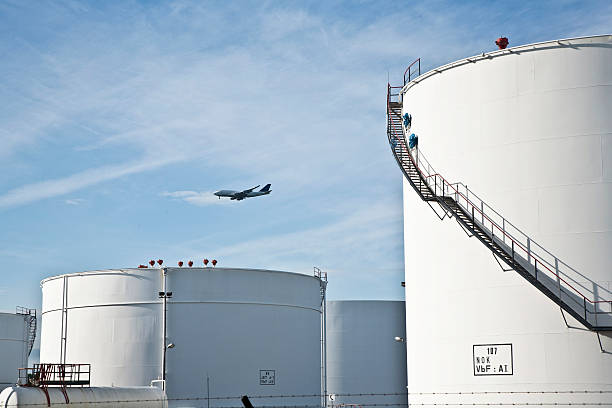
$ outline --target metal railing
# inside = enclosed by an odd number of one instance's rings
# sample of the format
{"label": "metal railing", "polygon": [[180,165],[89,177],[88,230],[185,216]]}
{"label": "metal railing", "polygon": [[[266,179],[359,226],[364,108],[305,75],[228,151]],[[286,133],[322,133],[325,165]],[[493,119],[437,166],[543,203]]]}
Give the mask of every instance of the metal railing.
{"label": "metal railing", "polygon": [[[598,327],[598,315],[604,314],[612,318],[612,300],[602,300],[601,293],[611,295],[610,291],[583,275],[551,253],[509,221],[472,191],[463,183],[451,183],[435,170],[419,148],[418,155],[413,155],[407,145],[406,140],[407,131],[402,123],[399,136],[391,127],[393,122],[388,118],[388,137],[394,153],[399,160],[409,160],[436,197],[451,197],[465,213],[469,215],[482,231],[488,234],[493,242],[512,257],[513,261],[520,261],[536,280],[544,285],[552,280],[557,282],[556,295],[575,311],[581,313],[589,324]],[[394,114],[389,104],[399,101],[399,95],[392,92],[399,87],[393,87],[388,84],[387,103],[388,115]],[[603,325],[612,326],[612,319]],[[573,302],[574,306],[569,305],[568,301]]]}
{"label": "metal railing", "polygon": [[71,386],[84,386],[90,384],[91,364],[65,364],[41,363],[27,368],[19,368],[19,380],[18,384],[22,386],[30,386],[39,387],[58,386],[64,387]]}
{"label": "metal railing", "polygon": [[404,85],[405,85],[413,79],[419,76],[421,72],[420,58],[418,58],[408,66],[404,73]]}

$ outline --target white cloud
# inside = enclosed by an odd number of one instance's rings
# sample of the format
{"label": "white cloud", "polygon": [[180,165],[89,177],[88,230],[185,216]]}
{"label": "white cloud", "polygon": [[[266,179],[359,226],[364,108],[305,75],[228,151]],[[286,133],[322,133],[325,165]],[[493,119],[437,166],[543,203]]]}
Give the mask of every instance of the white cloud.
{"label": "white cloud", "polygon": [[174,192],[165,192],[161,193],[161,196],[174,198],[181,199],[188,197],[190,197],[198,194],[197,192],[193,191],[176,191]]}
{"label": "white cloud", "polygon": [[81,198],[75,198],[73,199],[66,199],[64,202],[69,205],[74,205],[74,206],[82,204],[85,200]]}
{"label": "white cloud", "polygon": [[[382,165],[367,171],[363,163],[371,163],[375,146],[384,145],[384,109],[380,108],[388,68],[400,73],[405,63],[422,54],[424,67],[478,51],[483,40],[466,28],[472,15],[485,16],[491,8],[467,5],[448,8],[446,2],[418,3],[406,9],[404,14],[421,18],[418,31],[407,21],[388,14],[367,19],[367,23],[317,14],[298,7],[249,7],[249,12],[236,14],[238,6],[219,8],[197,2],[182,1],[156,7],[121,6],[111,11],[139,10],[135,13],[122,13],[121,24],[82,11],[80,7],[56,7],[45,12],[72,24],[62,24],[61,41],[52,41],[45,48],[18,36],[11,54],[16,56],[0,72],[7,81],[0,94],[12,102],[0,126],[0,156],[18,162],[20,151],[61,142],[63,127],[80,129],[75,142],[65,144],[85,155],[108,154],[113,149],[135,151],[146,157],[171,157],[170,161],[209,160],[233,172],[246,171],[254,175],[275,174],[299,188],[317,183],[330,185],[347,180],[365,179],[381,172]],[[150,166],[131,164],[90,169],[62,179],[42,181],[18,187],[0,196],[0,208],[19,205],[84,188],[95,183],[159,167],[159,162]],[[199,206],[213,203],[207,192],[195,192],[182,200]],[[376,156],[389,167],[393,165],[389,157]],[[581,25],[579,16],[570,29],[577,30]],[[395,73],[391,82],[401,80]],[[182,27],[177,36],[174,27]]]}
{"label": "white cloud", "polygon": [[[355,208],[357,202],[353,202],[346,206],[352,209],[336,219],[323,225],[305,229],[301,228],[292,232],[275,234],[226,246],[211,247],[208,253],[213,253],[219,259],[223,259],[225,266],[229,263],[274,269],[308,270],[314,265],[325,263],[324,267],[346,277],[375,268],[378,273],[397,273],[402,270],[403,262],[401,252],[403,245],[401,238],[402,224],[402,207],[392,202],[361,203],[360,207]],[[175,249],[177,253],[189,254],[196,258],[204,244],[200,241],[178,243]],[[389,256],[396,253],[397,257]]]}
{"label": "white cloud", "polygon": [[192,191],[176,191],[172,192],[167,192],[161,193],[161,196],[168,197],[174,199],[183,201],[197,206],[216,205],[222,204],[227,204],[229,200],[227,199],[220,199],[216,196],[215,196],[213,191],[204,191],[200,192]]}
{"label": "white cloud", "polygon": [[6,208],[25,204],[42,199],[70,193],[83,188],[106,181],[112,180],[124,176],[154,169],[169,164],[175,160],[167,159],[148,160],[144,159],[134,163],[129,163],[121,165],[104,166],[83,171],[67,177],[29,184],[10,190],[6,193],[0,196],[0,208]]}

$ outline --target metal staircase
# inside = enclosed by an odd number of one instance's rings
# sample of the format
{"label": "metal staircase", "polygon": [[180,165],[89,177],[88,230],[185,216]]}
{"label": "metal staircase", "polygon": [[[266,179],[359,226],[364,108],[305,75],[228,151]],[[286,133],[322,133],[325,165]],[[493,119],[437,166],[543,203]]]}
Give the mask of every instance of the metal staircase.
{"label": "metal staircase", "polygon": [[[394,157],[407,180],[422,200],[428,203],[441,220],[447,217],[454,217],[467,234],[475,237],[492,252],[500,267],[504,268],[502,262],[515,271],[587,328],[594,331],[612,331],[612,300],[605,300],[612,298],[609,290],[586,277],[557,258],[530,238],[483,201],[462,183],[450,183],[432,168],[430,164],[418,148],[410,149],[408,144],[402,116],[402,105],[399,99],[401,88],[388,85],[387,102],[387,135]],[[443,215],[439,215],[431,203],[439,204],[443,211]]]}
{"label": "metal staircase", "polygon": [[16,306],[16,314],[24,315],[27,322],[27,331],[28,357],[32,350],[35,340],[36,336],[37,324],[37,320],[36,309],[31,309],[19,306]]}

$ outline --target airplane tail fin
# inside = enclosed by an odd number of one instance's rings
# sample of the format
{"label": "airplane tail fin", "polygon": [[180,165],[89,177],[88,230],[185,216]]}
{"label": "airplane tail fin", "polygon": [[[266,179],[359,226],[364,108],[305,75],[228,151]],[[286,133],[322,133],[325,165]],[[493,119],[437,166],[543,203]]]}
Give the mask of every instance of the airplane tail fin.
{"label": "airplane tail fin", "polygon": [[262,192],[266,192],[270,190],[271,184],[267,184],[259,191]]}

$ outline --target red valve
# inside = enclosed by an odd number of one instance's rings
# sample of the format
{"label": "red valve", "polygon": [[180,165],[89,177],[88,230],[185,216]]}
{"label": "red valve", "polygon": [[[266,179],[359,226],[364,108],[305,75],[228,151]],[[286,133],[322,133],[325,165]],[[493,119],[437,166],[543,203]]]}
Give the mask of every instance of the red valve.
{"label": "red valve", "polygon": [[209,260],[208,259],[204,259],[203,262],[205,266],[207,266],[209,262]]}
{"label": "red valve", "polygon": [[163,264],[163,260],[162,259],[158,259],[157,262],[160,266]]}
{"label": "red valve", "polygon": [[149,263],[152,267],[153,266],[155,265],[155,261],[154,260],[150,260]]}
{"label": "red valve", "polygon": [[499,48],[500,49],[505,49],[509,43],[509,42],[507,37],[499,37],[495,42],[495,43]]}
{"label": "red valve", "polygon": [[183,266],[183,261],[178,261],[178,266],[181,267]]}
{"label": "red valve", "polygon": [[191,261],[188,261],[188,266],[191,267],[193,266],[193,261],[189,260]]}
{"label": "red valve", "polygon": [[217,260],[215,259],[212,260],[212,265],[215,266],[216,266],[217,262]]}
{"label": "red valve", "polygon": [[137,267],[140,268],[149,268],[145,265],[141,264]]}

